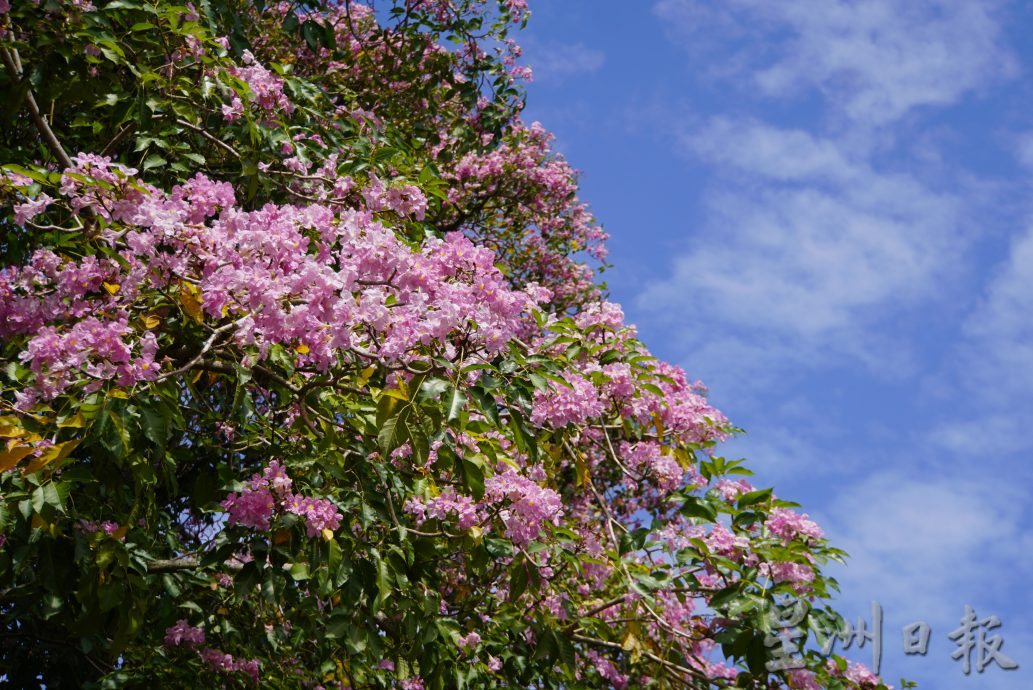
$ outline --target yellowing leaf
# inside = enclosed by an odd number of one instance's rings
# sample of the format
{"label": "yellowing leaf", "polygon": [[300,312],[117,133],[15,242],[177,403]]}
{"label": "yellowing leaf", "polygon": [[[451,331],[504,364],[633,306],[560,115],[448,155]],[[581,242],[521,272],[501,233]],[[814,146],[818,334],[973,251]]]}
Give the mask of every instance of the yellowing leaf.
{"label": "yellowing leaf", "polygon": [[577,453],[575,458],[576,474],[578,486],[587,486],[591,480],[591,476],[589,468],[583,454]]}
{"label": "yellowing leaf", "polygon": [[389,389],[382,392],[382,396],[387,396],[404,402],[408,402],[409,398],[408,394],[406,390],[398,389]]}
{"label": "yellowing leaf", "polygon": [[106,282],[103,282],[103,287],[110,295],[114,296],[119,292],[120,288],[120,284],[114,284]]}
{"label": "yellowing leaf", "polygon": [[33,447],[22,445],[15,445],[12,447],[0,452],[0,473],[9,470],[16,466],[19,461],[33,452]]}
{"label": "yellowing leaf", "polygon": [[22,425],[21,421],[17,416],[0,416],[0,435],[9,436],[9,435],[5,430],[9,428],[16,429],[21,429]]}
{"label": "yellowing leaf", "polygon": [[40,514],[36,513],[32,515],[31,524],[31,528],[45,529],[49,524],[42,518]]}
{"label": "yellowing leaf", "polygon": [[122,540],[125,536],[128,529],[128,525],[123,525],[117,529],[111,534],[112,538],[118,540]]}
{"label": "yellowing leaf", "polygon": [[203,320],[202,303],[200,289],[191,283],[184,282],[181,285],[179,296],[180,302],[185,312],[194,320],[200,324]]}
{"label": "yellowing leaf", "polygon": [[0,421],[0,438],[17,438],[25,436],[28,432],[23,428]]}
{"label": "yellowing leaf", "polygon": [[81,413],[77,412],[76,414],[56,424],[60,428],[81,428],[85,426],[85,420]]}
{"label": "yellowing leaf", "polygon": [[152,314],[141,317],[141,322],[145,329],[151,330],[158,327],[161,323],[161,319],[155,315]]}
{"label": "yellowing leaf", "polygon": [[695,461],[684,448],[679,447],[674,449],[673,455],[684,469],[689,469],[690,467],[695,465]]}
{"label": "yellowing leaf", "polygon": [[108,396],[113,398],[124,399],[128,399],[129,395],[124,391],[120,389],[114,389],[108,392]]}
{"label": "yellowing leaf", "polygon": [[358,386],[361,388],[366,386],[376,371],[376,366],[371,366],[362,370],[359,377],[358,382]]}
{"label": "yellowing leaf", "polygon": [[23,470],[23,474],[30,474],[38,471],[49,464],[65,459],[68,455],[81,441],[80,438],[58,444],[46,449]]}
{"label": "yellowing leaf", "polygon": [[324,528],[321,532],[323,539],[328,542],[333,539],[333,531],[328,528]]}
{"label": "yellowing leaf", "polygon": [[638,626],[628,626],[631,628],[629,631],[622,644],[622,649],[630,653],[629,656],[633,663],[638,661],[641,656],[643,646],[640,640],[635,634],[635,628]]}

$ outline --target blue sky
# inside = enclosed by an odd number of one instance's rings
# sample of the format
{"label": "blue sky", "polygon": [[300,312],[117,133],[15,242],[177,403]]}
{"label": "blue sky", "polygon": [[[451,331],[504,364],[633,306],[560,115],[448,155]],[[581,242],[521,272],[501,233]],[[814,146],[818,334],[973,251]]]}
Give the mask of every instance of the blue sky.
{"label": "blue sky", "polygon": [[[1033,436],[1033,187],[1033,8],[1028,3],[987,0],[654,0],[632,3],[538,0],[522,44],[536,74],[524,119],[538,120],[557,134],[557,147],[583,173],[582,192],[610,234],[612,269],[603,276],[652,351],[710,385],[711,397],[748,434],[724,447],[726,456],[748,457],[762,484],[773,484],[780,496],[798,501],[852,557],[848,568],[835,570],[844,590],[837,607],[847,617],[869,619],[872,599],[884,606],[883,674],[892,684],[903,675],[928,688],[1015,689],[1033,680],[1033,514],[1029,506]],[[982,617],[1000,616],[1003,651],[1021,665],[1015,672],[993,666],[965,677],[947,634],[959,626],[966,604]],[[933,628],[927,656],[903,656],[901,627],[921,619]],[[849,655],[871,662],[867,649]]]}

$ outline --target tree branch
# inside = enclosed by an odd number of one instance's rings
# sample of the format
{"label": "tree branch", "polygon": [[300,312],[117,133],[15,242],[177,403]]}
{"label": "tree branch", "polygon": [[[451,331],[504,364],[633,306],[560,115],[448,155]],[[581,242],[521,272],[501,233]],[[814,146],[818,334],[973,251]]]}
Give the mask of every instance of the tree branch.
{"label": "tree branch", "polygon": [[195,125],[183,119],[176,119],[176,123],[189,129],[197,133],[203,137],[226,151],[239,160],[242,156],[230,145],[214,136],[201,126]]}
{"label": "tree branch", "polygon": [[[47,122],[46,118],[40,111],[30,87],[26,92],[25,101],[37,130],[63,167],[68,168],[73,167],[73,163]],[[11,79],[17,86],[22,80],[22,73],[20,59],[15,48],[10,49],[0,46],[0,56]]]}
{"label": "tree branch", "polygon": [[[148,574],[158,574],[178,572],[186,570],[195,570],[201,567],[201,561],[197,557],[189,556],[184,556],[179,558],[169,559],[161,559],[153,560],[147,563],[147,570]],[[242,569],[242,564],[230,562],[226,562],[221,565],[228,570],[236,572]]]}

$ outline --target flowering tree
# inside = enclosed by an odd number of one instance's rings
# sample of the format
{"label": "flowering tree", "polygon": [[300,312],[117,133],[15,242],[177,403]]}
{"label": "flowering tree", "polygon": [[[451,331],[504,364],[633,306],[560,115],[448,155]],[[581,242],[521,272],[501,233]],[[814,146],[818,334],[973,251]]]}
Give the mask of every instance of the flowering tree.
{"label": "flowering tree", "polygon": [[[742,463],[717,456],[714,446],[735,430],[682,370],[653,358],[594,279],[606,237],[577,196],[576,172],[550,149],[550,134],[519,118],[526,71],[507,32],[527,19],[523,0],[412,0],[376,7],[350,3],[207,0],[181,6],[156,0],[0,0],[0,85],[6,110],[0,143],[0,344],[4,365],[0,402],[0,686],[23,687],[222,687],[315,688],[612,687],[883,688],[868,670],[815,649],[833,616],[824,603],[835,584],[819,568],[842,555],[795,505],[749,483]],[[786,600],[804,603],[796,637],[777,637]]]}

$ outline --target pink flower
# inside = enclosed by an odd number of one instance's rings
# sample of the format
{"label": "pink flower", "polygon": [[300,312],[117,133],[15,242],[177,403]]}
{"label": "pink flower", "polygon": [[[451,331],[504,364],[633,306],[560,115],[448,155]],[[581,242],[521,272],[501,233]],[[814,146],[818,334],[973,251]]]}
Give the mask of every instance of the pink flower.
{"label": "pink flower", "polygon": [[205,639],[205,635],[202,628],[190,626],[185,619],[180,619],[174,626],[167,628],[163,643],[167,647],[173,647],[182,645],[190,647],[194,647],[204,643]]}
{"label": "pink flower", "polygon": [[256,685],[259,681],[260,665],[257,659],[248,660],[236,659],[231,655],[215,649],[205,648],[198,653],[204,664],[213,671],[225,673],[242,672],[249,676]]}
{"label": "pink flower", "polygon": [[460,636],[457,641],[459,648],[465,651],[469,651],[475,648],[481,642],[481,636],[475,631],[471,631],[465,636]]}
{"label": "pink flower", "polygon": [[532,422],[537,425],[548,424],[557,428],[573,423],[582,423],[593,417],[601,415],[605,408],[604,403],[594,385],[579,373],[571,373],[563,377],[569,387],[555,382],[551,391],[535,391],[531,417]]}
{"label": "pink flower", "polygon": [[275,506],[275,502],[272,493],[267,489],[253,490],[249,488],[240,493],[231,494],[220,504],[229,514],[228,522],[230,526],[238,524],[255,529],[265,531],[270,530],[270,523]]}
{"label": "pink flower", "polygon": [[489,503],[509,502],[509,508],[500,511],[500,516],[506,526],[506,535],[518,546],[525,547],[540,535],[542,524],[549,522],[558,524],[563,511],[562,501],[555,491],[541,486],[511,470],[486,478],[484,502]]}
{"label": "pink flower", "polygon": [[780,538],[787,544],[800,535],[806,539],[818,540],[824,537],[824,533],[820,526],[809,518],[807,514],[802,515],[790,509],[774,508],[764,524],[770,533]]}
{"label": "pink flower", "polygon": [[53,201],[53,198],[46,194],[41,194],[34,199],[14,207],[14,217],[17,224],[22,225],[31,220],[44,211],[49,204]]}
{"label": "pink flower", "polygon": [[791,670],[787,675],[787,680],[790,688],[794,690],[822,690],[813,672],[806,670]]}
{"label": "pink flower", "polygon": [[285,500],[285,507],[286,511],[304,518],[306,525],[306,529],[308,537],[314,537],[320,534],[324,529],[335,530],[340,526],[342,516],[335,504],[326,499],[318,499],[306,497],[293,496]]}

